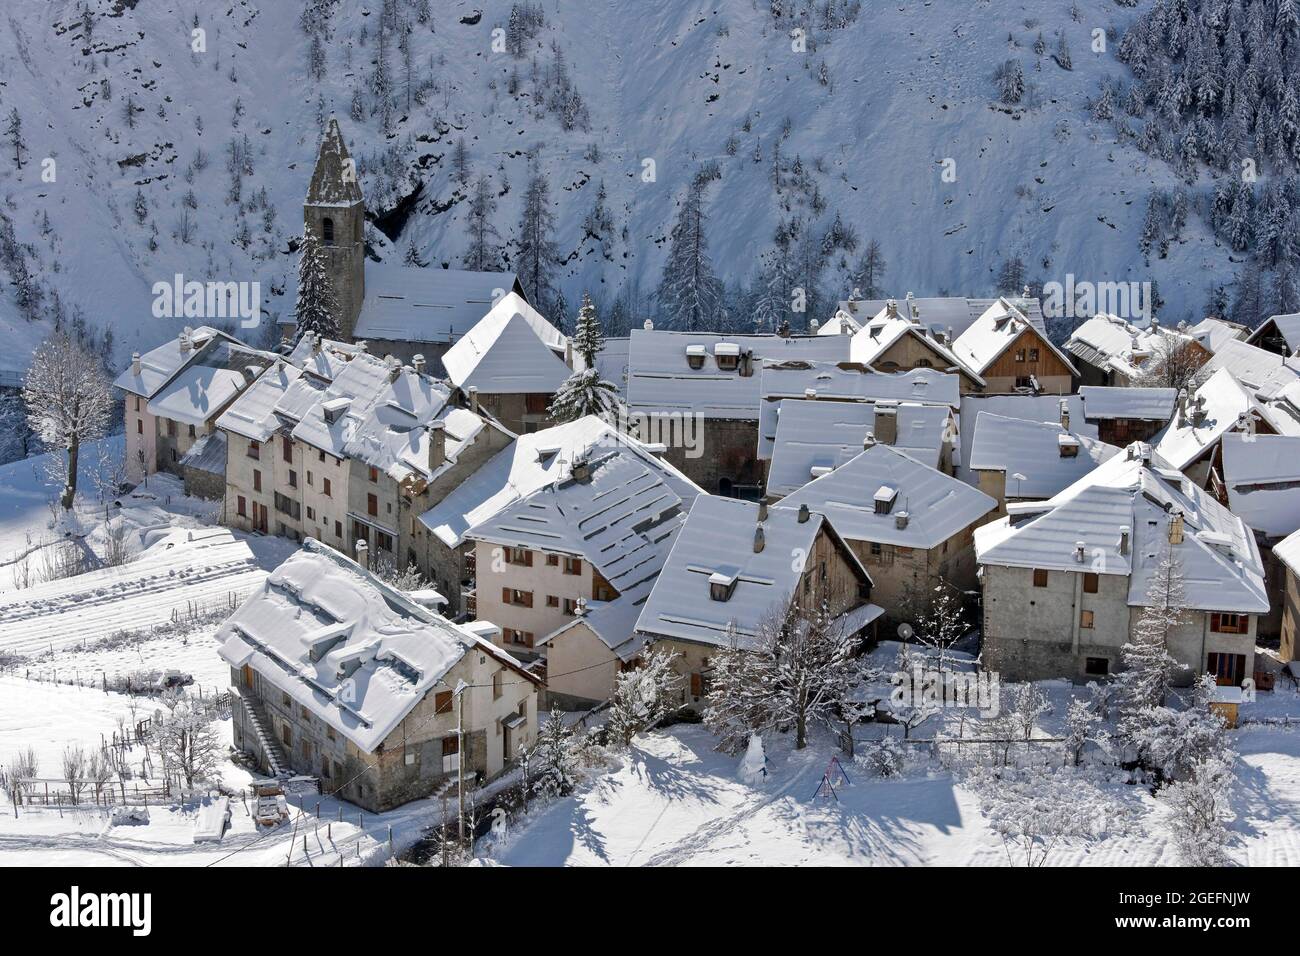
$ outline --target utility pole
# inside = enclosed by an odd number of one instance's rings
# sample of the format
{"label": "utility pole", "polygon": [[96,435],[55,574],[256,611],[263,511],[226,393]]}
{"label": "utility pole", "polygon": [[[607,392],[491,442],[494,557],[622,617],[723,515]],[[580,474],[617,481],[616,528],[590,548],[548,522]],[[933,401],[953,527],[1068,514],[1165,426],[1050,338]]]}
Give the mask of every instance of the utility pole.
{"label": "utility pole", "polygon": [[469,687],[463,680],[458,682],[454,693],[457,699],[457,768],[458,790],[458,828],[459,838],[463,847],[465,841],[465,793],[464,770],[464,722],[463,717],[464,693]]}

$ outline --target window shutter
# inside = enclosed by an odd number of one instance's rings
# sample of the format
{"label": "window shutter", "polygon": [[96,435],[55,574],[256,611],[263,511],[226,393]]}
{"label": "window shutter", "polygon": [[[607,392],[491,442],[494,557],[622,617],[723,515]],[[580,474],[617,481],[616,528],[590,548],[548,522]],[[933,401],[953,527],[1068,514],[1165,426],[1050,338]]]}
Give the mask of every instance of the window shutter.
{"label": "window shutter", "polygon": [[511,589],[507,587],[502,587],[502,599],[503,603],[507,604],[511,604]]}

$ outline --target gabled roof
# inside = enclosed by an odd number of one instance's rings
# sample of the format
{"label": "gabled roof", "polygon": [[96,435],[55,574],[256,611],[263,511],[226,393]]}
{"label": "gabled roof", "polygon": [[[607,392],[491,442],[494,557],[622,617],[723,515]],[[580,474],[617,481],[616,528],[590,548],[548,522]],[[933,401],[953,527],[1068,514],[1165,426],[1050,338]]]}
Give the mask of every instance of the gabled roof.
{"label": "gabled roof", "polygon": [[857,332],[861,327],[861,323],[842,309],[837,309],[833,317],[818,327],[817,335],[837,335],[844,334],[851,335]]}
{"label": "gabled roof", "polygon": [[1249,330],[1243,325],[1211,316],[1185,330],[1211,352],[1216,352],[1226,341],[1246,340]]}
{"label": "gabled roof", "polygon": [[150,400],[147,407],[150,414],[189,425],[199,426],[216,417],[267,368],[278,359],[274,354],[253,349],[227,336],[214,336],[196,349],[189,359]]}
{"label": "gabled roof", "polygon": [[[1195,609],[1265,614],[1269,608],[1261,558],[1253,535],[1242,520],[1220,505],[1214,498],[1149,451],[1149,446],[1134,444],[1049,500],[975,530],[976,558],[981,564],[1130,576],[1127,604],[1144,606],[1150,575],[1169,546],[1182,567],[1188,606]],[[1186,526],[1182,545],[1168,545],[1170,515],[1181,512]],[[1125,528],[1129,533],[1127,553],[1120,546]]]}
{"label": "gabled roof", "polygon": [[356,167],[352,162],[335,116],[330,116],[319,147],[318,155],[309,187],[306,202],[311,205],[344,206],[362,202],[362,196]]}
{"label": "gabled roof", "polygon": [[[201,326],[172,337],[141,356],[141,370],[137,376],[130,365],[114,379],[114,386],[133,395],[147,399],[151,398],[185,365],[193,359],[197,348],[216,337],[232,343],[238,341],[224,332],[205,326]],[[181,338],[189,338],[190,346],[182,351]]]}
{"label": "gabled roof", "polygon": [[1177,400],[1177,390],[1173,388],[1114,387],[1103,386],[1083,386],[1077,391],[1083,403],[1084,417],[1091,421],[1126,419],[1167,422],[1173,415]]}
{"label": "gabled roof", "polygon": [[367,353],[361,353],[348,362],[323,389],[303,376],[288,389],[278,408],[284,410],[290,409],[299,416],[291,432],[292,438],[340,458],[345,457],[345,448],[357,426],[382,388],[393,367]]}
{"label": "gabled roof", "polygon": [[1078,326],[1065,343],[1066,352],[1097,368],[1119,372],[1129,379],[1139,374],[1143,365],[1158,349],[1166,348],[1166,343],[1195,341],[1190,335],[1153,324],[1140,327],[1113,315],[1103,313],[1093,316]]}
{"label": "gabled roof", "polygon": [[366,263],[365,294],[354,334],[357,338],[408,342],[453,343],[461,338],[508,294],[513,292],[522,298],[522,289],[514,273],[427,268],[391,263]]}
{"label": "gabled roof", "polygon": [[301,369],[284,361],[278,361],[269,368],[227,408],[217,420],[216,427],[258,442],[264,442],[270,439],[282,425],[283,421],[276,413],[276,408],[288,389],[302,374]]}
{"label": "gabled roof", "polygon": [[[846,539],[926,549],[936,547],[996,508],[998,503],[984,493],[912,458],[909,454],[887,445],[876,444],[860,452],[830,472],[801,487],[782,500],[781,507],[796,508],[804,503],[812,510],[826,515],[839,533]],[[889,513],[876,513],[876,499],[882,488],[895,494]],[[906,513],[905,527],[899,527],[900,514]]]}
{"label": "gabled roof", "polygon": [[[663,637],[727,647],[733,637],[742,645],[758,636],[762,623],[775,612],[784,610],[794,595],[819,532],[825,527],[841,545],[847,561],[868,582],[870,576],[822,515],[813,513],[801,523],[799,510],[777,506],[769,508],[763,527],[764,544],[761,552],[753,550],[760,506],[750,502],[701,494],[696,499],[637,621],[637,630],[652,638]],[[719,602],[710,598],[710,584],[717,580],[734,586],[729,600]],[[791,559],[802,554],[805,561]]]}
{"label": "gabled roof", "polygon": [[1285,344],[1288,354],[1294,356],[1300,349],[1300,313],[1272,315],[1246,337],[1245,341],[1252,345],[1258,345],[1260,340],[1273,329],[1276,335],[1280,336]]}
{"label": "gabled roof", "polygon": [[[641,413],[692,413],[710,418],[754,421],[759,415],[762,366],[792,361],[835,363],[848,360],[850,345],[849,337],[823,336],[738,335],[714,332],[681,332],[650,330],[632,330],[630,340],[626,393],[629,410]],[[718,367],[716,359],[720,349],[753,355],[752,375]],[[688,362],[688,354],[703,356],[701,367],[695,370]]]}
{"label": "gabled roof", "polygon": [[1206,362],[1204,368],[1207,373],[1213,373],[1225,369],[1254,396],[1263,399],[1270,398],[1283,389],[1300,380],[1300,359],[1289,359],[1247,343],[1232,340],[1224,343],[1216,353]]}
{"label": "gabled roof", "polygon": [[247,599],[223,624],[217,633],[221,657],[234,668],[250,663],[259,674],[365,752],[372,753],[429,692],[444,685],[447,674],[471,649],[492,656],[532,681],[513,658],[486,641],[412,601],[333,549],[310,539],[268,577],[264,588]]}
{"label": "gabled roof", "polygon": [[1273,555],[1295,574],[1300,576],[1300,531],[1296,531],[1281,542],[1275,545],[1272,550]]}
{"label": "gabled roof", "polygon": [[[1005,496],[1009,499],[1041,499],[1050,498],[1120,452],[1119,448],[1071,430],[1064,429],[1059,422],[1035,422],[982,411],[976,416],[969,467],[974,471],[990,470],[1005,472]],[[1075,456],[1062,456],[1061,444],[1072,444],[1076,449]]]}
{"label": "gabled roof", "polygon": [[[838,467],[861,453],[866,434],[877,431],[877,403],[787,399],[781,402],[767,480],[767,493],[776,496],[787,495],[833,468]],[[951,439],[953,415],[948,406],[934,406],[911,403],[888,403],[896,416],[897,439],[890,444],[928,466],[939,467],[945,442]]]}
{"label": "gabled roof", "polygon": [[946,346],[933,337],[921,323],[907,318],[900,305],[896,314],[889,315],[892,304],[864,323],[862,329],[851,337],[850,360],[856,363],[872,367],[894,344],[907,337],[911,337],[931,351],[940,363],[936,366],[941,371],[955,370],[966,375],[980,385],[985,384],[979,372],[969,367]]}
{"label": "gabled roof", "polygon": [[567,339],[518,294],[512,292],[505,296],[442,356],[451,383],[463,391],[475,386],[482,394],[554,393],[573,372],[562,359]]}
{"label": "gabled roof", "polygon": [[1024,311],[1005,298],[1000,298],[992,305],[953,342],[952,351],[962,363],[981,375],[1026,332],[1032,335],[1040,344],[1058,357],[1074,375],[1079,373],[1068,357],[1040,330],[1032,325]]}
{"label": "gabled roof", "polygon": [[537,489],[470,529],[468,538],[513,547],[529,548],[585,558],[620,594],[654,579],[667,552],[662,543],[676,533],[694,496],[684,500],[666,480],[663,472],[653,467],[626,445],[596,449],[590,458],[590,479],[581,482],[571,477]]}
{"label": "gabled roof", "polygon": [[309,333],[299,338],[287,358],[291,364],[323,381],[331,381],[351,358],[363,351],[362,346],[329,339],[321,339],[316,335]]}
{"label": "gabled roof", "polygon": [[1273,537],[1288,535],[1300,528],[1300,436],[1229,434],[1222,438],[1223,479],[1228,491],[1229,508],[1252,528]]}
{"label": "gabled roof", "polygon": [[1258,407],[1249,394],[1227,369],[1220,369],[1200,386],[1189,401],[1187,416],[1176,415],[1152,440],[1157,453],[1177,469],[1184,469],[1195,462],[1227,433],[1240,427],[1243,416],[1258,415]]}
{"label": "gabled roof", "polygon": [[1069,412],[1071,429],[1078,434],[1093,438],[1098,438],[1097,424],[1086,421],[1082,401],[1079,395],[1020,395],[993,395],[970,394],[962,396],[959,420],[960,452],[961,467],[957,476],[967,481],[975,481],[970,469],[970,457],[973,441],[975,423],[979,412],[986,411],[1003,416],[1034,421],[1060,422],[1062,402]]}
{"label": "gabled roof", "polygon": [[[985,298],[943,297],[910,297],[898,300],[901,309],[907,301],[916,308],[921,322],[932,335],[946,335],[950,329],[953,339],[959,336],[998,300]],[[888,299],[855,300],[850,299],[839,302],[839,308],[860,324],[877,315],[887,306]],[[1046,333],[1040,299],[1030,297],[1027,301],[1017,297],[1016,301],[1024,303],[1021,310],[1040,332]]]}
{"label": "gabled roof", "polygon": [[200,436],[180,460],[179,464],[186,469],[222,476],[226,475],[227,455],[227,442],[226,435],[218,430]]}
{"label": "gabled roof", "polygon": [[488,521],[508,507],[546,485],[568,479],[574,459],[603,448],[624,447],[661,476],[681,499],[690,500],[701,490],[669,464],[650,453],[644,444],[619,432],[596,416],[588,416],[577,420],[520,436],[469,476],[440,502],[420,516],[420,521],[448,547],[460,547],[471,528]]}

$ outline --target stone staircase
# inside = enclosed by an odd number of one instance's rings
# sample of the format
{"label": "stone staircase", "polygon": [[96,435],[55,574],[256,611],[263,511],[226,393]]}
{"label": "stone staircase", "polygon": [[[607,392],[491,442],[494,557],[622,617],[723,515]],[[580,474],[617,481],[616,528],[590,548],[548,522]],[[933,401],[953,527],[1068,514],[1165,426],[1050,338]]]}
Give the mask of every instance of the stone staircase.
{"label": "stone staircase", "polygon": [[250,695],[239,694],[245,716],[247,727],[252,731],[267,762],[270,774],[275,777],[290,777],[293,773],[279,741],[272,732],[271,725],[260,703]]}

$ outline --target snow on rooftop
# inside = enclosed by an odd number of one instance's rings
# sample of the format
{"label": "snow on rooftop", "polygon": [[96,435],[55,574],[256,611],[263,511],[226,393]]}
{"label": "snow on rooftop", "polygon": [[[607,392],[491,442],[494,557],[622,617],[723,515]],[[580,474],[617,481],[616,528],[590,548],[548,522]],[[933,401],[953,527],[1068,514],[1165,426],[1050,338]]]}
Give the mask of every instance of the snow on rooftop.
{"label": "snow on rooftop", "polygon": [[1283,339],[1290,354],[1294,356],[1300,348],[1300,313],[1273,315],[1248,335],[1246,341],[1253,345],[1257,345],[1264,329],[1271,323],[1278,333]]}
{"label": "snow on rooftop", "polygon": [[[826,521],[817,513],[800,523],[798,509],[771,506],[763,523],[764,545],[761,551],[754,551],[755,530],[758,525],[759,506],[754,503],[702,494],[697,497],[637,621],[637,630],[652,638],[667,637],[718,646],[730,645],[733,633],[739,644],[754,640],[764,620],[791,598],[804,570],[802,562],[790,560],[793,554],[812,555],[814,540]],[[735,588],[726,602],[711,599],[710,579],[719,574],[735,578]]]}
{"label": "snow on rooftop", "polygon": [[[1140,446],[1132,445],[1044,503],[1047,507],[1028,514],[1010,516],[975,530],[976,559],[982,564],[1076,572],[1130,575],[1128,605],[1143,606],[1149,579],[1166,550],[1171,548],[1183,571],[1189,608],[1264,614],[1269,609],[1261,558],[1253,535],[1242,520],[1181,474],[1166,478],[1136,453]],[[1181,544],[1168,545],[1170,515],[1182,514],[1186,530]],[[1124,529],[1129,531],[1127,545],[1122,545]]]}
{"label": "snow on rooftop", "polygon": [[[115,380],[114,386],[136,396],[149,399],[161,389],[182,366],[194,358],[196,350],[193,346],[183,351],[180,346],[180,336],[173,336],[157,347],[141,355],[139,375],[135,374],[130,364]],[[191,343],[197,338],[205,342],[219,337],[231,342],[237,341],[223,332],[204,326],[189,331]]]}
{"label": "snow on rooftop", "polygon": [[1300,380],[1300,360],[1287,358],[1241,341],[1232,340],[1224,343],[1206,363],[1204,367],[1206,373],[1216,373],[1221,370],[1228,370],[1236,380],[1256,398],[1267,399]]}
{"label": "snow on rooftop", "polygon": [[1227,368],[1220,368],[1205,381],[1188,400],[1186,416],[1177,414],[1153,439],[1156,452],[1174,468],[1185,469],[1195,462],[1225,434],[1239,427],[1240,417],[1257,411],[1258,405]]}
{"label": "snow on rooftop", "polygon": [[452,384],[464,391],[475,386],[483,394],[553,393],[572,374],[562,357],[568,340],[517,293],[511,292],[502,298],[495,306],[443,355],[443,363]]}
{"label": "snow on rooftop", "polygon": [[1287,536],[1284,540],[1275,545],[1272,550],[1273,555],[1280,561],[1293,573],[1300,577],[1300,531],[1296,531]]}
{"label": "snow on rooftop", "polygon": [[254,350],[228,337],[214,334],[149,401],[148,410],[150,414],[189,425],[200,426],[215,418],[267,368],[275,362],[276,357],[270,353]]}
{"label": "snow on rooftop", "polygon": [[970,394],[961,397],[959,424],[959,437],[961,466],[957,476],[973,484],[978,479],[969,468],[976,420],[980,412],[987,411],[1001,416],[1041,422],[1060,422],[1062,401],[1070,415],[1071,430],[1076,434],[1093,439],[1098,437],[1097,423],[1085,421],[1083,402],[1079,395],[984,395]]}
{"label": "snow on rooftop", "polygon": [[1083,386],[1077,391],[1083,403],[1084,415],[1088,420],[1129,419],[1166,422],[1172,417],[1177,401],[1177,390],[1173,388]]}
{"label": "snow on rooftop", "polygon": [[1223,481],[1227,488],[1229,508],[1252,528],[1273,537],[1286,536],[1300,528],[1300,437],[1262,434],[1251,435],[1238,433],[1225,435],[1222,440]]}
{"label": "snow on rooftop", "polygon": [[[865,541],[927,549],[937,546],[996,508],[996,501],[972,487],[918,461],[898,449],[878,444],[861,452],[834,471],[811,482],[781,500],[781,507],[796,508],[801,504],[827,516],[833,526],[846,540]],[[893,502],[889,513],[876,513],[877,502]],[[900,528],[898,518],[901,511],[906,511],[905,527]]]}
{"label": "snow on rooftop", "polygon": [[838,309],[832,318],[828,320],[818,328],[817,335],[851,335],[861,329],[861,324],[843,309]]}
{"label": "snow on rooftop", "polygon": [[1070,359],[1053,344],[1048,337],[1031,324],[1026,313],[1009,300],[1001,298],[995,302],[952,343],[952,351],[966,366],[981,374],[991,365],[1027,331],[1045,348],[1054,353],[1073,373],[1079,374]]}
{"label": "snow on rooftop", "polygon": [[325,382],[332,381],[345,364],[363,350],[356,345],[328,339],[320,340],[318,346],[316,337],[308,333],[299,339],[287,357],[289,363]]}
{"label": "snow on rooftop", "polygon": [[1227,341],[1244,340],[1250,331],[1242,325],[1211,316],[1185,330],[1212,353],[1217,352]]}
{"label": "snow on rooftop", "polygon": [[269,368],[227,408],[217,420],[216,427],[262,443],[269,440],[280,426],[280,420],[276,414],[276,409],[286,392],[302,373],[301,369],[283,361],[278,361]]}
{"label": "snow on rooftop", "polygon": [[568,479],[574,458],[587,454],[594,448],[625,446],[662,475],[679,497],[688,499],[699,493],[699,489],[672,466],[650,454],[642,442],[618,432],[596,416],[587,416],[578,420],[520,436],[469,476],[439,503],[420,516],[420,521],[448,547],[460,547],[470,529],[492,518],[510,505],[549,484]]}
{"label": "snow on rooftop", "polygon": [[[696,413],[712,418],[755,421],[759,416],[762,368],[768,364],[797,360],[835,363],[848,360],[849,338],[818,336],[740,335],[643,330],[632,330],[628,359],[628,378],[625,392],[630,411],[644,413]],[[717,367],[716,361],[705,361],[699,369],[689,367],[686,349],[699,345],[712,354],[717,343],[735,344],[741,352],[753,354],[752,374]]]}
{"label": "snow on rooftop", "polygon": [[[768,495],[786,495],[810,481],[815,469],[834,469],[860,454],[866,434],[877,431],[877,403],[787,399],[779,403],[767,482]],[[927,465],[939,467],[945,442],[949,435],[953,416],[949,406],[899,403],[892,406],[896,412],[896,438],[891,444]]]}
{"label": "snow on rooftop", "polygon": [[[304,376],[288,390],[281,407],[292,405],[301,416],[290,434],[295,439],[340,458],[345,457],[345,449],[370,406],[382,393],[393,368],[389,364],[366,353],[360,353],[345,365],[323,391],[313,391]],[[314,396],[316,401],[309,403],[305,400]]]}
{"label": "snow on rooftop", "polygon": [[235,667],[250,664],[265,678],[365,752],[371,753],[472,648],[486,649],[484,641],[400,594],[334,550],[310,540],[267,577],[264,588],[247,599],[226,621],[216,634],[222,658]]}
{"label": "snow on rooftop", "polygon": [[357,338],[450,344],[458,340],[491,311],[495,303],[517,290],[517,279],[513,273],[424,268],[399,264],[367,262],[364,298],[354,334]]}
{"label": "snow on rooftop", "polygon": [[[969,466],[972,471],[992,470],[1005,473],[1005,497],[1010,498],[1049,498],[1069,486],[1103,462],[1120,453],[1119,448],[1072,431],[1066,432],[1059,423],[1030,421],[981,411],[976,417],[972,431]],[[1061,455],[1062,446],[1077,449],[1074,455]]]}
{"label": "snow on rooftop", "polygon": [[[951,349],[940,342],[920,323],[910,320],[906,315],[906,303],[899,303],[897,315],[890,316],[885,309],[864,324],[861,330],[851,337],[850,361],[872,367],[895,343],[910,335],[931,350],[944,365],[941,371],[959,369],[981,385],[985,384],[979,372],[965,364]],[[878,371],[890,371],[887,367]]]}
{"label": "snow on rooftop", "polygon": [[[913,297],[912,304],[917,308],[921,322],[929,329],[951,330],[954,338],[959,337],[998,300],[960,297]],[[842,300],[838,307],[860,325],[878,314],[887,306],[888,299],[860,300]],[[1046,333],[1040,300],[1031,297],[1021,308],[1031,324],[1041,332]],[[907,299],[899,299],[900,309]]]}

